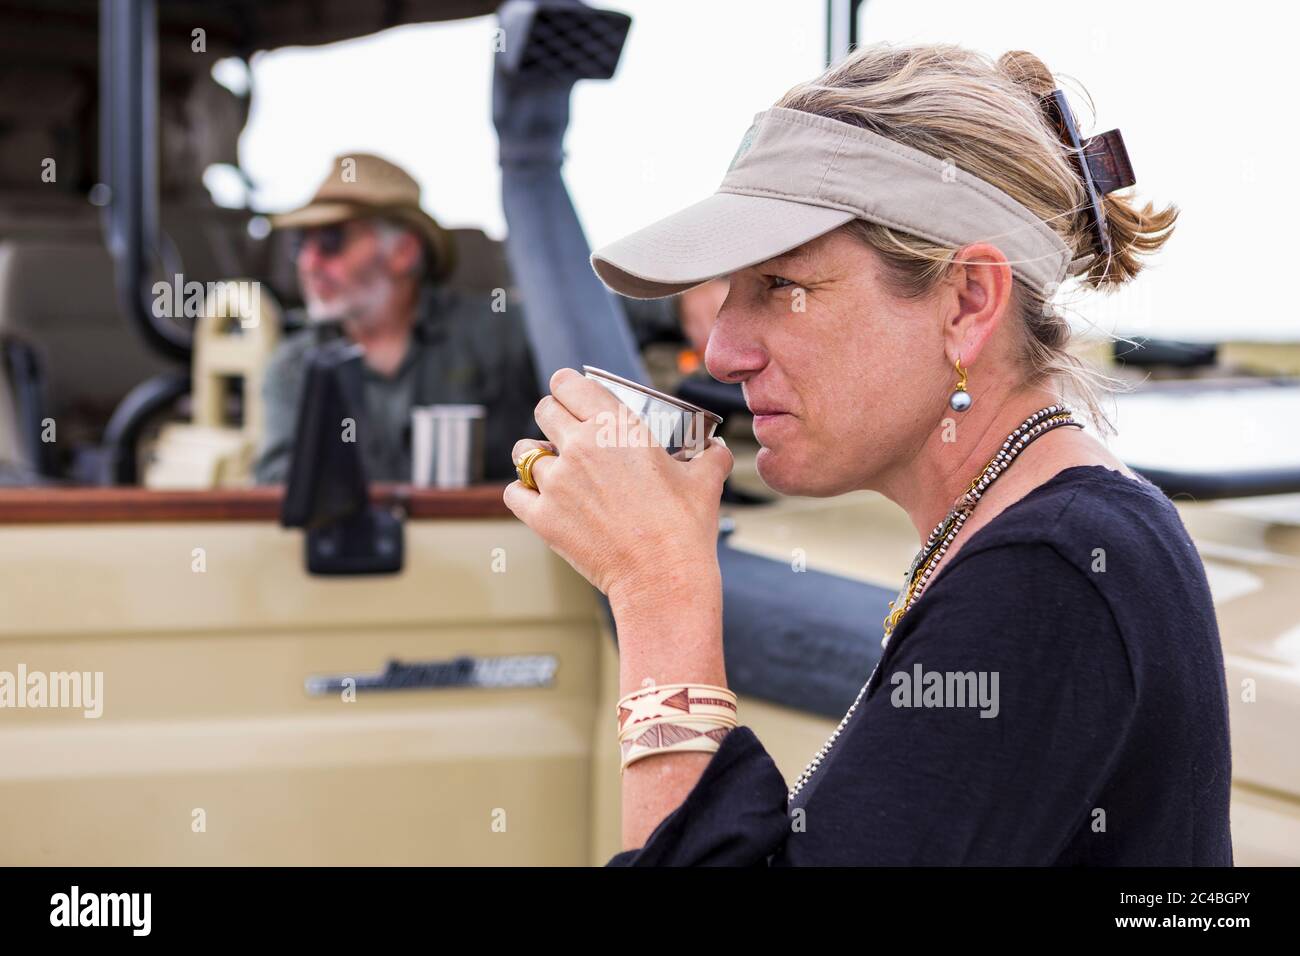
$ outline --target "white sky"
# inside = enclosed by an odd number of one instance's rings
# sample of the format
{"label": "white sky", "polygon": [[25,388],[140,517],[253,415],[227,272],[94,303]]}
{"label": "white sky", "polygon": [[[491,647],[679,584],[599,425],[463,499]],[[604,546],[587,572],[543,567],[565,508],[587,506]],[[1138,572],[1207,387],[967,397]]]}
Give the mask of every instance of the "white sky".
{"label": "white sky", "polygon": [[[1097,106],[1096,123],[1076,87],[1066,86],[1085,135],[1119,126],[1136,170],[1139,198],[1179,204],[1183,214],[1172,239],[1134,286],[1113,296],[1081,295],[1072,299],[1077,314],[1109,331],[1204,340],[1230,338],[1300,339],[1300,307],[1281,280],[1290,274],[1288,226],[1300,220],[1292,163],[1297,151],[1293,95],[1295,17],[1286,5],[1257,2],[1226,4],[1098,0],[1084,5],[1023,0],[868,0],[861,17],[862,42],[948,41],[996,55],[1009,49],[1030,49],[1055,71],[1082,82]],[[823,67],[825,3],[813,0],[606,0],[635,18],[618,72],[611,82],[581,82],[574,93],[565,177],[592,245],[600,245],[713,192],[753,115]],[[417,25],[327,47],[283,49],[255,57],[253,114],[241,140],[241,163],[257,185],[255,205],[274,212],[305,202],[341,152],[375,151],[405,166],[422,183],[425,207],[447,225],[478,225],[499,238],[504,232],[490,103],[492,17],[456,23]]]}

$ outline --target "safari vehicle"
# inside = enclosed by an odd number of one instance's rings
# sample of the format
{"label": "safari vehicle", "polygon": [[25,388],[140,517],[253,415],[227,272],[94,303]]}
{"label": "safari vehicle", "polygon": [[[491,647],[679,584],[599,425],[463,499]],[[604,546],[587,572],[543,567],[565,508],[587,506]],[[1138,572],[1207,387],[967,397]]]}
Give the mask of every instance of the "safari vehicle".
{"label": "safari vehicle", "polygon": [[[0,488],[0,673],[103,675],[95,708],[20,706],[0,710],[0,862],[8,864],[601,864],[619,849],[616,638],[601,597],[505,510],[497,484],[450,491],[372,484],[303,437],[288,489],[247,486],[248,450],[257,433],[256,384],[292,285],[275,274],[283,250],[246,232],[250,212],[213,207],[198,185],[206,163],[231,162],[248,105],[209,82],[213,60],[282,46],[327,43],[406,23],[496,13],[488,0],[410,0],[403,4],[0,0],[5,163],[0,193],[1,452],[8,487]],[[1172,469],[1145,435],[1170,439],[1170,402],[1249,416],[1294,422],[1300,349],[1227,343],[1214,350],[1156,342],[1098,359],[1152,379],[1125,401],[1142,441],[1126,457],[1175,498],[1208,568],[1222,631],[1232,704],[1234,837],[1239,864],[1300,862],[1300,479],[1293,431],[1262,442],[1278,457],[1238,471],[1212,460],[1197,470]],[[753,438],[737,391],[694,375],[669,382],[682,396],[723,413],[736,459],[720,536],[728,677],[749,723],[791,780],[842,716],[877,657],[880,621],[917,544],[904,514],[867,492],[829,500],[779,498],[756,481]],[[452,286],[519,289],[541,384],[556,367],[592,364],[646,382],[648,348],[587,265],[588,248],[561,178],[561,147],[573,82],[614,74],[629,20],[573,2],[512,0],[498,11],[503,46],[495,55],[494,107],[509,235],[503,246],[470,229],[458,232],[461,260]],[[201,281],[253,277],[266,281],[254,325],[239,301],[190,325],[156,316],[146,293],[159,273]],[[310,385],[323,403],[346,402],[343,363],[319,362]],[[853,42],[853,21],[831,19],[832,53]],[[57,159],[58,180],[32,185],[44,157]],[[194,27],[206,29],[206,54],[191,52]],[[41,87],[39,106],[13,91]]]}

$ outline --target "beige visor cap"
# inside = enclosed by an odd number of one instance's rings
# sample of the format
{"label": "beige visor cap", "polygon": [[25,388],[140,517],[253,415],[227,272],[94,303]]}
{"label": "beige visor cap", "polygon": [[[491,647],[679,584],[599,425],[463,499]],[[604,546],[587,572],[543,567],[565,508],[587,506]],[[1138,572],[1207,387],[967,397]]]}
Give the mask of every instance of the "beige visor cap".
{"label": "beige visor cap", "polygon": [[1044,221],[1003,191],[946,161],[857,126],[788,108],[772,108],[758,114],[744,136],[719,189],[714,195],[593,252],[591,259],[595,272],[610,289],[632,298],[657,298],[676,294],[700,284],[781,255],[858,217],[954,248],[985,240],[998,246],[1008,258],[1014,275],[1050,297],[1068,275],[1085,269],[1092,256],[1073,258],[1070,248]]}

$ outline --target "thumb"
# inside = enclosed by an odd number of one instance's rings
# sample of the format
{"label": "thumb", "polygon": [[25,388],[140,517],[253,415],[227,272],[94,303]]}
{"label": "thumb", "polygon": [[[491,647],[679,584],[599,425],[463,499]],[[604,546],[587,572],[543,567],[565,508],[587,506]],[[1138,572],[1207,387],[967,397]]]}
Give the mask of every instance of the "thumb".
{"label": "thumb", "polygon": [[703,450],[691,460],[690,464],[700,473],[709,473],[720,487],[734,467],[734,457],[721,437],[714,436]]}

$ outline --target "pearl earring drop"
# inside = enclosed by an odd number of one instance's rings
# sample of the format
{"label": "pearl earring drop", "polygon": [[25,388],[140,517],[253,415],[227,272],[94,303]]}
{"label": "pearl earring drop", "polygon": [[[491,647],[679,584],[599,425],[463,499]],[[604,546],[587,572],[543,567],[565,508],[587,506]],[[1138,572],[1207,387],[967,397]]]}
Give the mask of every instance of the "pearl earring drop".
{"label": "pearl earring drop", "polygon": [[971,406],[973,400],[967,389],[967,371],[961,367],[960,357],[958,357],[955,364],[959,379],[955,388],[949,398],[949,405],[954,411],[963,412]]}

